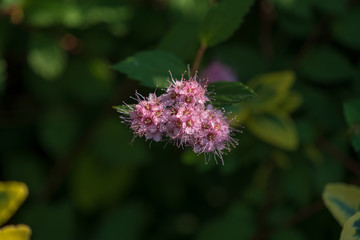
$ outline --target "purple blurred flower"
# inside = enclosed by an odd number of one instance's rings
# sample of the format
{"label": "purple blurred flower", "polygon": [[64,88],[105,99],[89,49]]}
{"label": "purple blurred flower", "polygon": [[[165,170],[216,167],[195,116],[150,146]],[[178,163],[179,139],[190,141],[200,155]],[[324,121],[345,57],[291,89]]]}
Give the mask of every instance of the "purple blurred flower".
{"label": "purple blurred flower", "polygon": [[204,78],[208,80],[208,83],[211,83],[220,81],[224,81],[233,82],[238,81],[238,80],[234,71],[230,67],[219,61],[212,61],[203,71],[200,78]]}

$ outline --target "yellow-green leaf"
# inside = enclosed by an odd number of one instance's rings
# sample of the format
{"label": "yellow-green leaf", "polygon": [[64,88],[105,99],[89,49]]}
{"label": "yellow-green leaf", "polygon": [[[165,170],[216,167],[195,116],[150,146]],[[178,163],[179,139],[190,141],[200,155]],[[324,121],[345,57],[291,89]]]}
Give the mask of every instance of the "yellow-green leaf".
{"label": "yellow-green leaf", "polygon": [[20,182],[15,182],[12,181],[8,182],[0,182],[0,225],[4,224],[17,210],[19,207],[23,202],[27,196],[28,194],[28,189],[26,185],[24,183]]}
{"label": "yellow-green leaf", "polygon": [[29,240],[31,235],[31,231],[30,227],[26,225],[21,224],[19,225],[12,225],[6,226],[0,229],[0,240]]}
{"label": "yellow-green leaf", "polygon": [[264,141],[279,148],[287,150],[295,150],[298,145],[298,135],[293,121],[289,118],[287,114],[280,112],[275,113],[270,113],[258,115],[253,115],[246,121],[246,125],[249,130],[255,135]]}
{"label": "yellow-green leaf", "polygon": [[290,92],[286,99],[282,104],[281,110],[282,109],[287,112],[291,113],[297,109],[302,103],[303,99],[301,94],[297,92],[293,91],[291,92]]}
{"label": "yellow-green leaf", "polygon": [[358,211],[360,210],[360,188],[354,185],[345,184],[341,183],[334,183],[330,184],[327,184],[323,192],[322,198],[325,204],[334,217],[339,223],[342,227],[346,221]]}
{"label": "yellow-green leaf", "polygon": [[248,86],[254,90],[258,95],[258,96],[251,101],[251,107],[253,111],[257,112],[261,112],[265,110],[270,110],[277,109],[280,103],[281,103],[288,97],[290,89],[294,83],[295,79],[295,74],[291,71],[282,71],[280,72],[275,72],[261,75],[256,77],[249,81]]}
{"label": "yellow-green leaf", "polygon": [[348,219],[344,225],[343,229],[341,233],[340,240],[359,240],[360,238],[360,212],[355,213],[352,217]]}

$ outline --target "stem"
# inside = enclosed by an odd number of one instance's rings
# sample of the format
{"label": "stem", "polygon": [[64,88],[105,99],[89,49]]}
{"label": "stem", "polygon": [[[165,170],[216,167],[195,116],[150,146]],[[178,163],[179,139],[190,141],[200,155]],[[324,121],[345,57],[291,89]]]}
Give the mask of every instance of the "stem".
{"label": "stem", "polygon": [[196,56],[192,67],[191,73],[192,77],[197,71],[203,56],[206,49],[206,46],[202,44],[201,44]]}

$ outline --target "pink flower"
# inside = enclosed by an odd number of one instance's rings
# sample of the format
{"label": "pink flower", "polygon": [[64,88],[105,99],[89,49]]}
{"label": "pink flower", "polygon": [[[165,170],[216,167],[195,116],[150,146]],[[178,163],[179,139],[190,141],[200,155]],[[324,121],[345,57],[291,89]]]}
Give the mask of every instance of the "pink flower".
{"label": "pink flower", "polygon": [[163,101],[165,105],[169,106],[178,105],[191,105],[193,106],[198,104],[203,105],[210,100],[206,95],[206,88],[202,86],[196,81],[196,75],[188,80],[185,80],[182,75],[182,78],[180,81],[172,79],[170,82],[170,86],[166,89],[166,93],[159,97]]}
{"label": "pink flower", "polygon": [[138,103],[133,107],[128,115],[123,115],[122,119],[129,124],[135,136],[144,137],[148,140],[161,141],[163,136],[179,147],[192,147],[193,151],[199,154],[203,153],[208,155],[213,154],[214,158],[219,157],[223,163],[222,155],[224,150],[230,150],[230,146],[236,146],[236,141],[231,136],[233,130],[229,127],[229,122],[224,115],[224,112],[213,108],[211,104],[205,105],[210,101],[206,94],[206,88],[199,84],[195,76],[186,81],[183,76],[180,81],[172,78],[169,86],[162,95],[158,97],[154,94],[151,94],[146,98],[137,93],[135,99]]}
{"label": "pink flower", "polygon": [[146,139],[149,140],[153,139],[154,141],[158,142],[162,139],[161,125],[165,123],[167,119],[164,113],[164,107],[158,99],[155,94],[150,94],[148,98],[144,99],[139,93],[136,94],[138,103],[135,107],[129,114],[129,118],[124,119],[130,123],[130,127],[134,132],[134,134],[140,137],[145,136]]}

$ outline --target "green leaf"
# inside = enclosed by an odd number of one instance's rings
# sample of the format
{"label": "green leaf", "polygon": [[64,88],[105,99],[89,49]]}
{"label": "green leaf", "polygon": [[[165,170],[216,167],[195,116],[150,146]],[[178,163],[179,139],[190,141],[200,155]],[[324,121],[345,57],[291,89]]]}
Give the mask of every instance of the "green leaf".
{"label": "green leaf", "polygon": [[67,56],[65,52],[61,49],[56,40],[53,40],[47,37],[48,36],[35,35],[31,40],[29,48],[30,48],[27,60],[29,64],[35,73],[44,78],[48,80],[52,80],[57,78],[62,73],[65,68],[67,60]]}
{"label": "green leaf", "polygon": [[101,221],[96,232],[91,240],[104,240],[102,239],[111,240],[119,240],[117,239],[126,240],[131,240],[142,239],[142,234],[143,229],[148,221],[149,215],[146,208],[141,205],[136,203],[132,203],[108,212],[105,216]]}
{"label": "green leaf", "polygon": [[295,81],[295,76],[294,72],[290,71],[280,71],[271,73],[263,74],[252,79],[248,82],[248,86],[254,90],[258,95],[258,96],[250,101],[251,109],[255,112],[259,112],[268,111],[273,112],[274,109],[278,109],[281,104],[288,98],[290,90]]}
{"label": "green leaf", "polygon": [[202,45],[209,47],[214,46],[228,39],[239,28],[242,23],[245,16],[254,2],[254,0],[227,0],[217,3],[211,6],[204,19],[200,26],[199,35],[200,41]]}
{"label": "green leaf", "polygon": [[0,228],[0,239],[7,240],[30,240],[31,232],[31,230],[27,225],[21,224],[17,225],[8,225],[2,228]]}
{"label": "green leaf", "polygon": [[246,122],[246,127],[255,135],[259,138],[271,145],[278,147],[285,150],[295,150],[298,146],[298,135],[294,124],[292,120],[284,113],[278,112],[276,113],[269,113],[258,115],[252,115]]}
{"label": "green leaf", "polygon": [[165,35],[160,43],[158,47],[161,50],[167,51],[172,53],[179,57],[179,58],[188,60],[192,59],[195,55],[198,47],[198,40],[197,36],[199,23],[194,21],[195,22],[187,21],[181,21],[181,22],[174,24],[170,29]]}
{"label": "green leaf", "polygon": [[360,99],[356,99],[354,100],[348,101],[344,103],[344,112],[346,121],[349,126],[349,131],[351,142],[355,150],[355,151],[360,152]]}
{"label": "green leaf", "polygon": [[231,207],[226,214],[215,219],[206,224],[203,229],[201,229],[199,234],[196,240],[212,240],[235,239],[249,239],[255,232],[255,222],[254,215],[250,207],[244,204],[240,203]]}
{"label": "green leaf", "polygon": [[322,197],[325,204],[334,217],[339,223],[342,227],[346,221],[358,211],[360,210],[360,189],[358,186],[340,183],[333,183],[331,184],[327,184],[323,192]]}
{"label": "green leaf", "polygon": [[140,81],[142,85],[154,88],[157,87],[165,87],[168,85],[169,73],[170,70],[174,78],[179,78],[186,68],[185,64],[177,57],[174,55],[164,51],[154,50],[150,51],[140,52],[131,57],[128,58],[113,66],[115,69],[125,74],[130,78]]}
{"label": "green leaf", "polygon": [[0,226],[6,222],[17,210],[24,201],[28,195],[28,189],[26,185],[24,183],[20,182],[8,181],[10,182],[0,182]]}
{"label": "green leaf", "polygon": [[343,15],[339,20],[335,21],[335,22],[332,29],[332,33],[336,40],[337,40],[342,44],[348,47],[356,50],[360,50],[360,32],[358,28],[358,24],[360,21],[360,9],[359,7],[350,11],[346,14]]}
{"label": "green leaf", "polygon": [[315,82],[322,83],[336,83],[346,79],[350,77],[353,71],[352,66],[348,59],[340,52],[332,48],[328,47],[321,47],[308,53],[301,61],[299,70],[307,77]]}
{"label": "green leaf", "polygon": [[[172,0],[167,3],[171,9],[173,9],[181,14],[179,17],[186,19],[195,19],[193,20],[203,19],[211,4],[211,0]],[[176,17],[178,17],[177,14]]]}
{"label": "green leaf", "polygon": [[224,106],[242,102],[252,98],[256,96],[256,93],[251,89],[247,86],[239,82],[216,82],[208,85],[208,91],[214,93],[214,98],[215,102],[212,103],[215,105],[220,106]]}
{"label": "green leaf", "polygon": [[345,222],[343,229],[341,233],[340,240],[359,240],[360,238],[360,212],[357,212]]}

